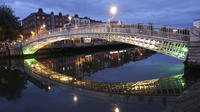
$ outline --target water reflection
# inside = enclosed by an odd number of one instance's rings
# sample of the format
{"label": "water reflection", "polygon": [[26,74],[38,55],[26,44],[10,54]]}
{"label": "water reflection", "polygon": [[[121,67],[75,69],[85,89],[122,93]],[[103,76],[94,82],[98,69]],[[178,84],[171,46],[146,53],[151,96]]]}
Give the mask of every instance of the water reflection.
{"label": "water reflection", "polygon": [[16,100],[20,98],[24,89],[26,88],[27,82],[26,77],[20,74],[22,73],[18,71],[12,71],[1,67],[0,70],[0,96],[6,98],[8,100]]}
{"label": "water reflection", "polygon": [[[27,110],[35,110],[35,106],[38,111],[47,111],[51,112],[55,111],[59,111],[58,108],[50,108],[56,105],[63,112],[70,110],[75,112],[86,111],[125,112],[128,111],[139,111],[143,109],[144,112],[148,110],[155,112],[155,110],[161,111],[167,105],[175,100],[176,96],[182,93],[187,87],[184,79],[187,75],[181,74],[178,75],[169,73],[170,77],[166,76],[165,78],[153,78],[149,80],[123,82],[119,81],[115,82],[97,81],[87,79],[84,77],[92,77],[96,73],[111,67],[114,70],[131,62],[145,62],[144,59],[151,60],[152,55],[154,56],[155,52],[150,51],[140,48],[135,48],[133,49],[128,49],[115,51],[99,52],[87,54],[59,57],[54,58],[50,57],[21,60],[1,60],[2,65],[6,66],[8,64],[7,68],[14,69],[18,69],[26,73],[18,73],[15,71],[9,74],[12,70],[10,70],[0,73],[0,89],[1,97],[12,100],[18,99],[23,96],[23,100],[19,100],[13,104],[7,103],[13,106],[27,108],[23,110],[18,110],[14,108],[10,110],[21,112]],[[0,110],[4,110],[9,112],[10,106],[6,108],[2,106]],[[4,79],[8,80],[9,86],[4,86],[5,83]],[[16,91],[10,91],[10,89],[16,89]],[[13,98],[9,96],[18,96]],[[25,87],[27,91],[23,91]],[[190,78],[187,78],[189,83]],[[32,85],[33,87],[30,86],[30,81]]]}
{"label": "water reflection", "polygon": [[[58,82],[63,84],[70,85],[75,87],[82,88],[95,91],[99,91],[109,93],[116,94],[137,95],[178,95],[185,90],[184,80],[182,80],[182,78],[183,74],[173,76],[165,78],[146,80],[142,81],[128,82],[98,82],[89,80],[85,80],[82,78],[86,75],[82,73],[82,77],[77,78],[77,76],[62,74],[51,69],[56,68],[58,68],[53,65],[58,63],[54,63],[46,65],[37,61],[36,59],[27,59],[24,61],[25,65],[28,69],[25,70],[28,74],[37,77],[38,75],[42,77],[46,80],[50,79],[49,83],[53,83],[55,86],[55,82]],[[78,65],[78,72],[82,70],[80,68],[84,66],[85,65],[80,65],[82,64],[86,62],[92,62],[92,60],[97,58],[92,58],[92,56],[84,56],[84,58],[81,57],[78,59],[78,63],[82,63]],[[92,72],[86,72],[88,76],[89,75],[95,71],[99,71],[99,67]],[[74,62],[77,66],[77,62],[76,57]],[[121,59],[125,60],[123,59],[125,58],[116,59],[121,62]],[[121,53],[117,52],[117,56]],[[93,69],[89,69],[89,71],[93,70],[94,68]],[[120,57],[126,57],[124,55]],[[96,66],[95,65],[91,64],[94,65],[90,67]],[[80,61],[80,60],[84,60],[85,61]]]}
{"label": "water reflection", "polygon": [[73,99],[74,102],[77,102],[78,101],[78,97],[76,96],[74,96]]}
{"label": "water reflection", "polygon": [[85,55],[71,56],[57,58],[37,59],[38,61],[46,67],[52,70],[53,71],[68,75],[68,76],[72,76],[78,79],[82,79],[86,76],[90,76],[94,73],[104,69],[107,68],[115,68],[123,65],[132,61],[133,62],[145,59],[155,54],[155,52],[141,48],[132,48],[123,50],[115,51],[111,51],[94,53],[89,55]]}
{"label": "water reflection", "polygon": [[117,106],[114,110],[114,112],[120,112],[119,108]]}

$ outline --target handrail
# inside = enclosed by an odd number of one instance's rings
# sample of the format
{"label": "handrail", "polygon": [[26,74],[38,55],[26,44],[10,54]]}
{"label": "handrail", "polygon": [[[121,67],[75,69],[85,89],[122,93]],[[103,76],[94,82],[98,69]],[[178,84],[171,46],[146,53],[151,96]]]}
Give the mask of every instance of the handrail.
{"label": "handrail", "polygon": [[[125,24],[119,25],[111,25],[111,27],[110,27],[106,24],[94,24],[96,25],[92,25],[74,28],[59,28],[52,30],[46,31],[45,33],[36,35],[34,39],[24,43],[29,43],[29,42],[37,40],[43,37],[48,35],[51,36],[55,35],[55,36],[59,34],[66,34],[83,33],[121,33],[138,34],[150,36],[155,36],[165,38],[172,38],[174,39],[188,41],[189,39],[189,31],[188,34],[184,34],[178,33],[178,30],[174,30],[177,32],[170,32],[173,30],[169,30],[169,28],[164,29],[167,31],[162,31],[162,29],[160,29],[154,30],[154,26],[150,26],[140,25],[140,27],[135,27],[139,25],[134,24],[126,25]],[[147,28],[150,27],[151,29]]]}

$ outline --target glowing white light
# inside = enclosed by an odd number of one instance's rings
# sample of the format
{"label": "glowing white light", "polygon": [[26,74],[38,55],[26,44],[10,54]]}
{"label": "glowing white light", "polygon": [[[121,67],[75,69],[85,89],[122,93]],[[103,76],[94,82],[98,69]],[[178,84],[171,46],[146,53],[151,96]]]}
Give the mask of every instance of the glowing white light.
{"label": "glowing white light", "polygon": [[68,77],[64,77],[60,78],[60,80],[64,81],[68,81]]}
{"label": "glowing white light", "polygon": [[117,13],[117,7],[116,6],[112,6],[110,10],[110,12],[113,16],[114,15]]}
{"label": "glowing white light", "polygon": [[52,89],[51,88],[51,86],[48,86],[48,90]]}
{"label": "glowing white light", "polygon": [[47,26],[44,24],[43,27],[44,28]]}
{"label": "glowing white light", "polygon": [[178,29],[173,29],[174,34],[175,33],[178,32]]}
{"label": "glowing white light", "polygon": [[117,106],[114,111],[115,112],[120,112],[119,108]]}
{"label": "glowing white light", "polygon": [[75,97],[73,98],[74,102],[77,102],[78,98],[77,96],[73,96]]}
{"label": "glowing white light", "polygon": [[67,18],[71,21],[72,20],[72,16],[70,16]]}

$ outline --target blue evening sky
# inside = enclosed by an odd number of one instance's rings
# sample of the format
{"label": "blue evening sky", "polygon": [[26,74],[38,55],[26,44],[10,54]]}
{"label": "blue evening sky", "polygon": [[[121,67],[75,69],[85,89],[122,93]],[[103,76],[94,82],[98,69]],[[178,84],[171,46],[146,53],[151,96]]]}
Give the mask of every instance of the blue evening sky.
{"label": "blue evening sky", "polygon": [[65,15],[68,14],[73,15],[77,13],[80,16],[87,16],[93,19],[106,21],[109,16],[109,8],[112,4],[118,7],[118,12],[116,16],[115,20],[120,20],[125,23],[147,23],[151,22],[154,24],[162,25],[165,24],[173,26],[191,26],[194,19],[199,19],[200,17],[200,1],[198,0],[0,0],[1,1],[3,1],[15,11],[15,15],[19,16],[22,19],[30,14],[30,13],[35,12],[39,9],[37,8],[43,8],[44,12],[51,13],[49,12],[54,11],[54,14],[58,14],[58,12],[62,12],[64,16]]}

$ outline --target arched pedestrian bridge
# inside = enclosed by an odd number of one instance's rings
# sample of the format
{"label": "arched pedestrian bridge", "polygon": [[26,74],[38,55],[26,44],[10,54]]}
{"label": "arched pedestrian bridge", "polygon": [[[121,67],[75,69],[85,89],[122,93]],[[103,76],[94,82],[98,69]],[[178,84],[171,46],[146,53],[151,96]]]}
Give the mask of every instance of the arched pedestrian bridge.
{"label": "arched pedestrian bridge", "polygon": [[27,41],[28,42],[23,43],[22,48],[24,56],[25,55],[29,54],[33,54],[38,50],[43,47],[49,44],[57,41],[75,38],[95,38],[104,39],[110,41],[116,41],[124,43],[126,43],[138,46],[148,49],[152,50],[168,55],[172,56],[179,59],[184,60],[187,54],[188,50],[189,31],[181,29],[174,28],[158,27],[150,25],[127,25],[123,24],[119,25],[115,24],[111,25],[102,24],[98,24],[96,25],[92,25],[84,27],[75,28],[63,29],[57,29],[53,31],[47,31],[43,34],[38,35],[35,39]]}

